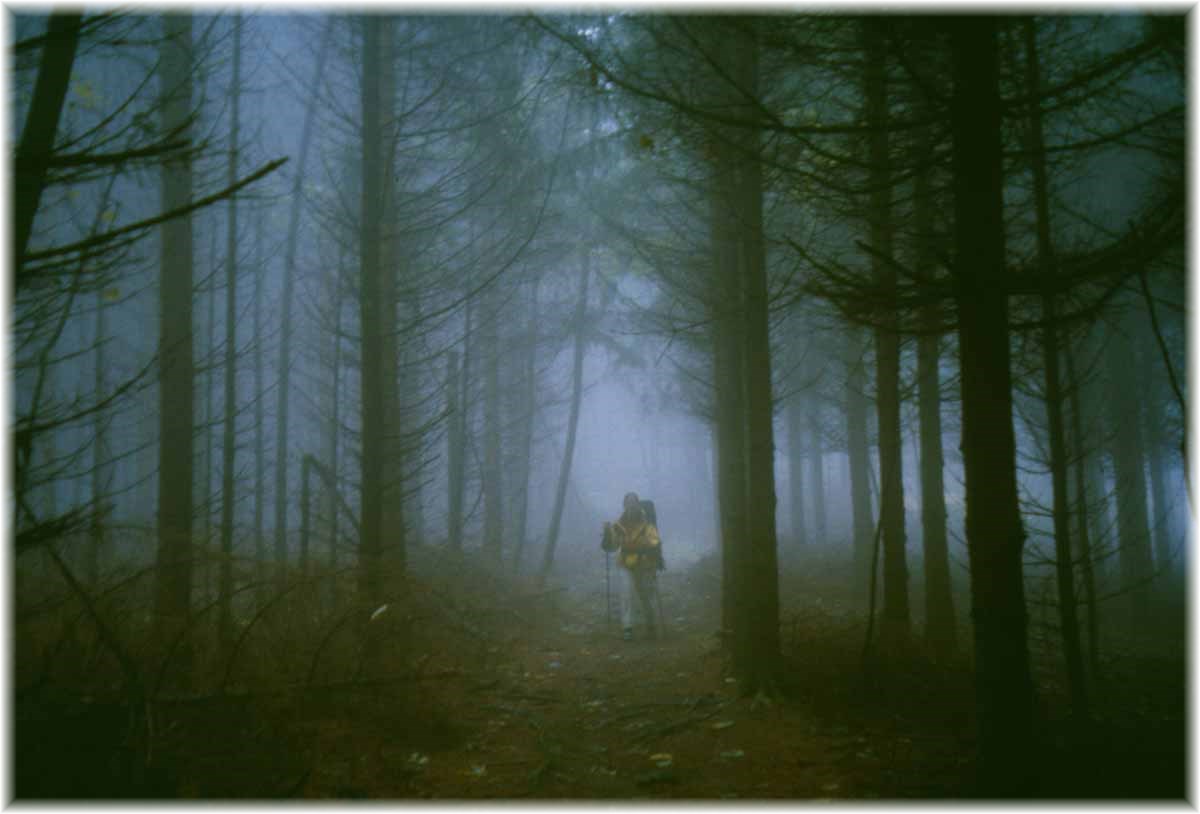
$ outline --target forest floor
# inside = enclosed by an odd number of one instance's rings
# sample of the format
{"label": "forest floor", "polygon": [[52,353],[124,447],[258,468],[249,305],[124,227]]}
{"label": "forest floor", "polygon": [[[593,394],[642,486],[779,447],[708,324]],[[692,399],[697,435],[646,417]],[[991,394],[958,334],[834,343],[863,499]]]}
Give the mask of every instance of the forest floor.
{"label": "forest floor", "polygon": [[[486,573],[462,572],[412,592],[404,616],[405,671],[389,675],[317,682],[287,691],[214,695],[160,702],[151,770],[132,777],[112,770],[116,713],[97,704],[17,702],[17,798],[67,798],[477,800],[815,800],[939,801],[975,799],[973,691],[967,662],[937,665],[916,656],[866,677],[861,664],[863,613],[803,590],[802,572],[783,572],[786,604],[782,629],[786,679],[780,696],[768,701],[740,696],[717,635],[718,583],[715,567],[703,564],[661,575],[667,631],[659,640],[622,641],[617,623],[605,623],[603,577],[591,592],[511,580],[499,587]],[[1096,717],[1084,736],[1068,728],[1052,678],[1040,685],[1039,743],[1031,746],[1044,770],[1032,799],[1184,799],[1185,795],[1184,652],[1176,660],[1111,662],[1107,685],[1118,689],[1095,699]]]}

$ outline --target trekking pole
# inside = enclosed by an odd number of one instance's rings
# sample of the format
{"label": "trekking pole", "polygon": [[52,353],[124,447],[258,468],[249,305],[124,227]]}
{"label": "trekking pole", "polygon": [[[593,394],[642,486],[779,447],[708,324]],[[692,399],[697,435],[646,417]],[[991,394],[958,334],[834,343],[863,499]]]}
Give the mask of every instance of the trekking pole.
{"label": "trekking pole", "polygon": [[656,575],[654,589],[658,607],[658,611],[659,633],[661,637],[666,637],[666,623],[662,605],[661,591],[658,580]]}

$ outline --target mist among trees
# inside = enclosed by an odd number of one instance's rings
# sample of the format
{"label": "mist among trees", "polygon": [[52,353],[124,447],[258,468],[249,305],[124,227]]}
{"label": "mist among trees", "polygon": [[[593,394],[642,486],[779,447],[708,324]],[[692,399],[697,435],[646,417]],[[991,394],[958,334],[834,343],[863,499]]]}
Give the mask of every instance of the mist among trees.
{"label": "mist among trees", "polygon": [[[151,12],[103,10],[10,13],[12,476],[11,480],[14,794],[29,798],[937,799],[1183,797],[1186,579],[1190,520],[1185,267],[1185,21],[1173,13],[910,16],[874,14],[442,13],[395,9],[271,14],[245,9]],[[615,619],[621,566],[599,544],[629,491],[654,502],[662,543],[661,630],[622,641]]]}

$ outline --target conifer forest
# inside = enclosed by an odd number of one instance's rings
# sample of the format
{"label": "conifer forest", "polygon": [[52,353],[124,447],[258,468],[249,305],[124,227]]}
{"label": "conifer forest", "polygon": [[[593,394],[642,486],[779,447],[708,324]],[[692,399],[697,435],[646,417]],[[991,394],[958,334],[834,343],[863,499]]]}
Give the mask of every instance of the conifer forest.
{"label": "conifer forest", "polygon": [[9,800],[642,802],[1188,801],[1188,582],[1191,517],[1186,261],[1188,20],[1181,8],[1093,7],[1088,12],[762,8],[70,7],[6,8],[11,166],[9,591]]}

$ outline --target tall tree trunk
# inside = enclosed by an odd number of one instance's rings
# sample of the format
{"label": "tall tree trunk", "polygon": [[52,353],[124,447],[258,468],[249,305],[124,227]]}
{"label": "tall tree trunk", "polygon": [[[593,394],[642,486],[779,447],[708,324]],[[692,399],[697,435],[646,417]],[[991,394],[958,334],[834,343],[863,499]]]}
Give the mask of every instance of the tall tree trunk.
{"label": "tall tree trunk", "polygon": [[1153,569],[1148,527],[1143,451],[1140,427],[1140,400],[1137,393],[1136,369],[1137,359],[1134,350],[1130,319],[1126,316],[1121,325],[1126,330],[1113,333],[1105,359],[1107,369],[1109,420],[1114,433],[1111,451],[1113,461],[1119,547],[1120,588],[1127,611],[1124,616],[1131,632],[1144,630],[1150,622],[1149,613],[1150,580]]}
{"label": "tall tree trunk", "polygon": [[462,414],[465,410],[465,402],[459,388],[462,378],[457,351],[450,350],[447,355],[447,379],[446,383],[448,424],[447,433],[447,491],[448,495],[447,528],[447,545],[452,551],[462,552],[462,517],[464,486],[464,447]]}
{"label": "tall tree trunk", "polygon": [[[910,637],[910,612],[909,608],[899,384],[900,350],[898,321],[890,308],[875,331],[877,378],[877,411],[879,431],[881,529],[884,564],[881,640],[888,648],[905,647]],[[863,19],[866,62],[864,95],[867,121],[871,129],[869,140],[869,224],[872,277],[886,296],[896,288],[896,270],[892,264],[891,177],[887,129],[888,107],[886,80],[886,19],[867,16]]]}
{"label": "tall tree trunk", "polygon": [[845,382],[847,451],[850,477],[853,538],[853,557],[856,595],[865,597],[870,583],[874,524],[872,520],[868,418],[867,399],[865,393],[866,381],[863,357],[865,348],[856,328],[848,327],[845,333],[844,355],[846,370]]}
{"label": "tall tree trunk", "polygon": [[734,200],[736,167],[733,152],[725,134],[714,134],[712,151],[716,157],[712,183],[711,232],[713,262],[712,273],[711,317],[708,324],[712,325],[716,476],[722,570],[722,629],[729,638],[740,625],[739,619],[744,613],[737,549],[747,539],[748,529],[747,515],[745,406],[742,311],[744,298],[738,266],[739,251]]}
{"label": "tall tree trunk", "polygon": [[[340,481],[341,399],[342,335],[343,285],[342,274],[345,264],[343,259],[339,264],[334,286],[333,300],[334,324],[331,340],[332,346],[332,380],[326,468],[330,474],[331,483],[326,485],[325,491],[329,525],[328,536],[329,543],[328,558],[328,567],[331,574],[337,572],[340,529],[341,498],[337,490]],[[330,580],[330,604],[336,604],[338,579]]]}
{"label": "tall tree trunk", "polygon": [[820,395],[815,388],[807,400],[808,446],[808,460],[809,466],[808,487],[811,497],[813,541],[819,546],[828,543],[828,530],[825,506],[825,490],[823,444],[823,427]]}
{"label": "tall tree trunk", "polygon": [[1089,491],[1087,473],[1092,455],[1086,447],[1083,431],[1082,413],[1081,384],[1075,372],[1075,350],[1068,345],[1065,352],[1070,400],[1071,432],[1074,447],[1077,517],[1077,538],[1087,616],[1088,666],[1094,681],[1100,680],[1098,599],[1089,525],[1089,496],[1094,493]]}
{"label": "tall tree trunk", "polygon": [[379,146],[380,175],[379,206],[379,315],[380,381],[383,416],[382,434],[379,441],[382,447],[381,474],[382,523],[380,546],[385,568],[402,574],[406,567],[407,551],[405,506],[406,460],[404,420],[400,398],[400,367],[401,353],[398,332],[400,258],[396,243],[392,214],[395,210],[395,140],[382,135],[394,131],[395,73],[393,51],[393,17],[379,14],[374,23],[379,29],[379,54],[375,69],[378,74],[378,86],[375,97],[378,107],[378,124],[382,129]]}
{"label": "tall tree trunk", "polygon": [[981,792],[986,796],[1024,795],[1030,790],[1033,766],[1030,757],[1034,695],[1030,672],[1022,566],[1025,535],[1020,515],[1016,481],[1004,243],[1001,122],[996,18],[980,16],[957,18],[949,23],[954,83],[952,113],[955,219],[955,274],[962,403],[962,451],[965,477],[966,533],[971,572]]}
{"label": "tall tree trunk", "polygon": [[[502,483],[503,479],[501,429],[502,416],[500,380],[500,318],[498,293],[494,285],[486,296],[481,335],[483,342],[484,406],[482,487],[484,504],[482,554],[491,565],[499,565],[502,556],[503,520]],[[585,257],[585,265],[590,261]]]}
{"label": "tall tree trunk", "polygon": [[46,35],[33,95],[21,134],[15,158],[13,262],[18,282],[21,278],[22,262],[32,233],[34,220],[38,209],[57,135],[59,122],[69,86],[73,64],[78,47],[82,14],[78,12],[52,13],[48,19]]}
{"label": "tall tree trunk", "polygon": [[[1055,544],[1055,561],[1059,617],[1070,690],[1073,716],[1082,720],[1089,715],[1078,621],[1074,576],[1073,550],[1070,533],[1070,510],[1067,489],[1068,464],[1063,418],[1056,300],[1049,291],[1042,296],[1042,341],[1045,400],[1047,412]],[[1030,115],[1030,151],[1033,173],[1038,261],[1042,278],[1050,281],[1056,273],[1056,261],[1051,235],[1048,182],[1045,161],[1041,107],[1035,102]],[[1038,99],[1040,92],[1040,69],[1034,19],[1023,20],[1027,68],[1027,91],[1032,99]]]}
{"label": "tall tree trunk", "polygon": [[[86,572],[86,584],[93,590],[99,586],[102,560],[107,543],[107,526],[112,508],[105,503],[111,498],[112,473],[111,452],[108,437],[110,414],[109,409],[97,409],[93,421],[93,454],[91,478],[91,499],[93,504]],[[106,374],[107,364],[105,346],[108,340],[107,315],[107,292],[97,292],[94,342],[95,356],[94,385],[95,399],[102,400],[106,398],[107,389]],[[102,208],[107,208],[107,197]]]}
{"label": "tall tree trunk", "polygon": [[263,286],[267,271],[267,266],[263,253],[265,237],[265,213],[260,209],[256,218],[254,301],[253,325],[254,345],[254,444],[255,464],[254,511],[254,542],[255,580],[259,587],[256,591],[256,604],[261,605],[263,598],[263,584],[266,574],[266,558],[264,528],[267,477],[265,447],[266,439],[265,412],[264,340],[262,330]]}
{"label": "tall tree trunk", "polygon": [[301,494],[300,501],[301,515],[299,565],[300,577],[305,580],[309,576],[310,554],[310,504],[311,496],[310,485],[312,465],[315,459],[310,455],[305,455],[302,460],[301,479]]}
{"label": "tall tree trunk", "polygon": [[527,335],[528,347],[524,356],[521,380],[520,413],[520,424],[517,454],[517,469],[514,480],[516,506],[513,527],[515,546],[512,562],[513,571],[518,572],[527,534],[528,498],[532,472],[533,439],[537,402],[537,353],[540,322],[539,305],[539,290],[542,276],[538,272],[532,283],[531,310]]}
{"label": "tall tree trunk", "polygon": [[[734,205],[741,216],[738,223],[739,269],[745,300],[743,315],[747,489],[747,535],[739,548],[735,576],[743,582],[739,590],[745,613],[734,617],[734,666],[741,679],[739,689],[742,694],[775,693],[780,662],[776,506],[774,471],[773,408],[768,298],[762,209],[763,187],[758,131],[752,129],[740,134],[739,167]],[[735,58],[737,85],[754,97],[758,88],[758,37],[754,19],[746,19]]]}
{"label": "tall tree trunk", "polygon": [[[923,309],[920,318],[924,330],[917,340],[917,370],[919,425],[919,451],[925,611],[925,642],[936,658],[947,659],[957,650],[957,628],[949,563],[945,496],[940,381],[940,337],[937,331],[939,313],[931,306]],[[931,172],[918,172],[914,184],[916,243],[916,266],[918,273],[931,275],[936,263],[934,228],[935,201],[932,191]],[[932,135],[926,127],[918,135],[916,159],[919,166],[932,166],[934,155]],[[932,108],[923,95],[917,101],[919,115],[932,116]]]}
{"label": "tall tree trunk", "polygon": [[588,294],[591,271],[590,245],[583,248],[582,279],[573,324],[575,328],[571,400],[566,442],[555,494],[550,526],[547,535],[547,541],[539,575],[539,582],[544,584],[551,572],[570,475],[576,439],[579,415],[581,410],[585,351],[588,330],[587,315]]}
{"label": "tall tree trunk", "polygon": [[278,371],[275,479],[275,509],[274,554],[276,579],[281,582],[286,577],[287,549],[287,525],[290,380],[290,362],[292,323],[291,312],[296,273],[295,264],[303,197],[302,193],[307,156],[310,148],[314,117],[320,96],[319,89],[333,27],[334,20],[331,16],[326,22],[317,56],[311,95],[302,126],[299,153],[292,182],[290,198],[291,205],[285,254],[281,300],[281,326]]}
{"label": "tall tree trunk", "polygon": [[[88,546],[88,567],[84,576],[90,588],[94,590],[100,581],[100,568],[101,554],[107,542],[106,519],[107,510],[102,508],[107,498],[112,474],[106,466],[109,458],[108,439],[108,409],[97,409],[95,417],[92,422],[91,463],[91,497],[92,509],[90,535]],[[96,399],[102,399],[108,388],[104,378],[104,367],[107,363],[104,357],[104,345],[108,340],[108,310],[104,301],[104,292],[96,293],[96,334],[95,338],[96,364],[94,383],[96,390]]]}
{"label": "tall tree trunk", "polygon": [[786,409],[790,484],[790,524],[795,546],[805,546],[807,542],[806,536],[804,503],[805,495],[803,466],[804,462],[803,423],[804,400],[798,391],[789,402]]}
{"label": "tall tree trunk", "polygon": [[[475,340],[473,328],[473,304],[469,298],[465,307],[463,345],[463,358],[460,374],[452,391],[451,407],[454,411],[451,418],[452,427],[449,439],[451,446],[448,457],[448,485],[449,489],[448,504],[448,544],[452,551],[461,552],[464,540],[463,512],[467,473],[466,453],[469,429],[469,420],[472,346]],[[457,358],[452,356],[452,367],[457,368]]]}
{"label": "tall tree trunk", "polygon": [[360,19],[363,37],[361,114],[362,118],[361,186],[362,190],[359,239],[360,267],[359,303],[361,343],[361,473],[359,563],[359,585],[361,601],[376,606],[381,594],[380,574],[383,522],[383,448],[385,421],[384,385],[382,379],[382,343],[381,226],[383,156],[380,123],[380,60],[382,52],[380,17],[367,15]]}
{"label": "tall tree trunk", "polygon": [[[223,444],[221,536],[221,552],[219,590],[220,604],[218,628],[221,653],[229,653],[233,644],[232,598],[233,594],[233,525],[235,454],[236,387],[237,255],[237,195],[229,198],[229,208],[226,253],[225,372],[225,406]],[[232,78],[231,141],[228,180],[230,187],[236,182],[238,170],[241,66],[241,14],[235,13],[233,20],[234,29]]]}
{"label": "tall tree trunk", "polygon": [[215,495],[214,482],[214,427],[216,411],[215,402],[217,393],[215,360],[217,356],[216,327],[216,285],[219,262],[217,248],[217,229],[210,233],[211,239],[208,259],[212,270],[209,289],[206,293],[206,315],[203,358],[204,382],[201,392],[204,404],[202,425],[203,451],[201,467],[200,493],[198,499],[200,507],[199,526],[200,543],[196,559],[198,566],[201,570],[201,600],[205,605],[213,595],[214,567],[212,545],[213,512]]}
{"label": "tall tree trunk", "polygon": [[1164,425],[1167,419],[1161,387],[1156,377],[1158,361],[1144,344],[1143,352],[1139,354],[1142,361],[1138,368],[1143,405],[1141,426],[1153,507],[1151,527],[1158,595],[1173,602],[1180,601],[1183,585],[1178,578],[1178,566],[1173,551],[1171,528],[1172,508],[1167,498],[1165,467],[1165,438]]}
{"label": "tall tree trunk", "polygon": [[943,460],[939,366],[939,341],[937,336],[926,334],[918,339],[918,368],[922,521],[925,594],[925,636],[927,644],[936,656],[943,659],[953,654],[957,647],[957,628],[949,563],[943,472]]}
{"label": "tall tree trunk", "polygon": [[[155,599],[155,638],[161,653],[178,637],[183,640],[175,651],[181,665],[182,684],[187,685],[191,670],[191,650],[187,632],[192,590],[193,430],[193,403],[194,381],[192,312],[193,247],[191,217],[183,214],[161,225],[159,389],[159,493]],[[164,39],[160,52],[161,66],[160,107],[164,131],[186,139],[190,136],[189,120],[192,112],[192,17],[186,14],[163,15]],[[161,176],[162,210],[169,211],[186,205],[192,197],[191,161],[185,156],[164,160]]]}

